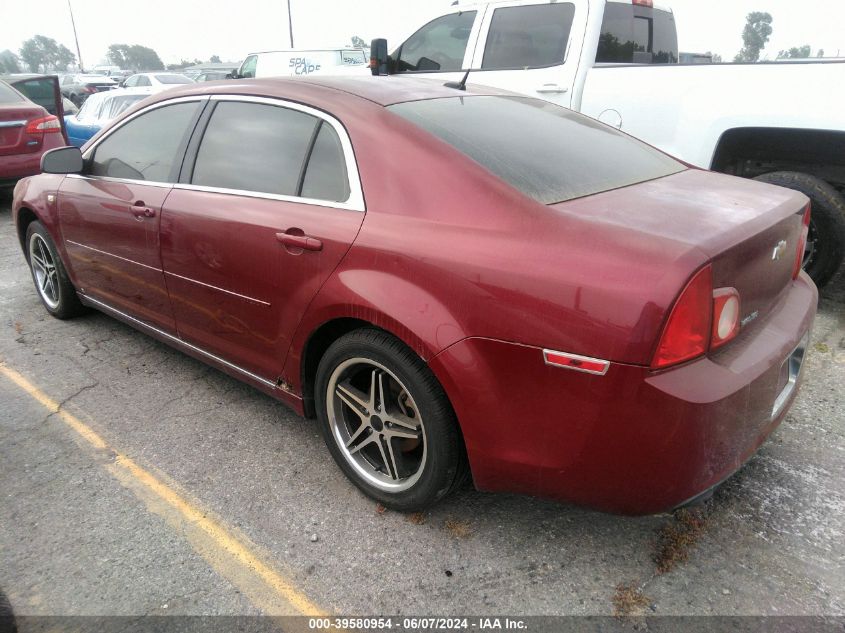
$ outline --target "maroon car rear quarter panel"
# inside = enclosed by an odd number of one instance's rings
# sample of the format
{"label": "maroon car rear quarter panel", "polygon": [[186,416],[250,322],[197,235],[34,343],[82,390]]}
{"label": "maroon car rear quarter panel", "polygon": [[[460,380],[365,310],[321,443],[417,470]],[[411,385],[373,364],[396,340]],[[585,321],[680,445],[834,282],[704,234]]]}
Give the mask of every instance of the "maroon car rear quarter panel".
{"label": "maroon car rear quarter panel", "polygon": [[515,492],[550,497],[621,513],[643,514],[669,510],[724,480],[745,462],[783,418],[771,419],[780,366],[812,324],[818,294],[815,287],[803,273],[764,323],[757,323],[754,336],[735,341],[736,347],[664,372],[654,373],[643,367],[614,363],[604,377],[544,365],[541,348],[472,337],[449,348],[430,361],[431,368],[452,398],[463,432],[476,486],[482,490]]}

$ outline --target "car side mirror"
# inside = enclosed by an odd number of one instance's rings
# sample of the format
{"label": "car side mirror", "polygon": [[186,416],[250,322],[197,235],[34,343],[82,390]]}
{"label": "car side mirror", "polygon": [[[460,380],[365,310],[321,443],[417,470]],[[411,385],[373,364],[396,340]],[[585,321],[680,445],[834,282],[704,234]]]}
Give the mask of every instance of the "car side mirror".
{"label": "car side mirror", "polygon": [[83,160],[81,152],[78,147],[68,146],[54,149],[48,151],[43,154],[41,160],[41,170],[44,173],[57,174],[71,174],[80,173],[83,169]]}
{"label": "car side mirror", "polygon": [[371,50],[370,67],[372,75],[389,75],[388,62],[388,53],[387,40],[384,38],[376,38],[371,41]]}
{"label": "car side mirror", "polygon": [[226,79],[239,79],[243,77],[237,73],[239,72],[235,71],[232,71],[226,75]]}

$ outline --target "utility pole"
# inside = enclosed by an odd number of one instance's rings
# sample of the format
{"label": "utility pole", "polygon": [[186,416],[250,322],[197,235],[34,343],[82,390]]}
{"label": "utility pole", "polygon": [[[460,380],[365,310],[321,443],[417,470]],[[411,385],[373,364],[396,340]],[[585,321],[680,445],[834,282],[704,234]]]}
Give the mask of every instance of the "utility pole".
{"label": "utility pole", "polygon": [[292,50],[294,48],[294,44],[293,29],[292,22],[291,5],[290,0],[287,0],[287,6],[289,23],[290,46]]}
{"label": "utility pole", "polygon": [[74,35],[76,46],[80,72],[84,72],[83,62],[79,45],[77,33],[70,0],[68,0],[68,6],[70,14]]}

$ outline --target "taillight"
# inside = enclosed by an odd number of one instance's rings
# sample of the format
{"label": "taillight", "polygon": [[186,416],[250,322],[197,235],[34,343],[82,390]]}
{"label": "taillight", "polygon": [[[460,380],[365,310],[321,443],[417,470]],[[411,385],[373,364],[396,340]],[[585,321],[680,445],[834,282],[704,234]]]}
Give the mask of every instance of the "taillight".
{"label": "taillight", "polygon": [[89,85],[85,85],[87,86],[83,87],[82,91],[87,93],[92,94],[97,92],[97,88],[95,86]]}
{"label": "taillight", "polygon": [[656,370],[697,358],[712,349],[718,348],[735,338],[740,329],[740,295],[736,289],[728,287],[713,289],[711,265],[706,265],[688,283],[673,306],[661,337],[651,365]]}
{"label": "taillight", "polygon": [[706,265],[688,283],[676,301],[665,326],[652,361],[652,368],[661,368],[686,361],[706,353],[711,335],[712,303],[712,274],[711,265]]}
{"label": "taillight", "polygon": [[653,8],[653,0],[633,0],[632,3],[637,6],[642,6],[650,8]]}
{"label": "taillight", "polygon": [[738,333],[740,325],[740,299],[738,291],[733,288],[721,288],[713,291],[713,321],[711,339],[711,349],[718,348],[733,339]]}
{"label": "taillight", "polygon": [[61,130],[61,124],[59,120],[56,116],[50,115],[45,117],[34,119],[28,122],[25,131],[28,134],[36,134],[60,132]]}
{"label": "taillight", "polygon": [[793,280],[797,278],[802,267],[805,248],[808,236],[811,214],[811,206],[809,202],[804,211],[802,224],[803,223],[802,231],[796,249],[795,260],[792,273],[792,278]]}

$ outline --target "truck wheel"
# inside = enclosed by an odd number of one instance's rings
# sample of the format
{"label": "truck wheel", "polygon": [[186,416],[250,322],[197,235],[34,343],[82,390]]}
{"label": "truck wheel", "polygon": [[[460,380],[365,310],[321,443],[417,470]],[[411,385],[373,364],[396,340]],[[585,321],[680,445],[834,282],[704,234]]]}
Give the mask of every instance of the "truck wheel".
{"label": "truck wheel", "polygon": [[811,198],[811,220],[803,264],[804,269],[817,285],[821,287],[830,280],[837,271],[845,253],[845,199],[837,190],[821,179],[804,173],[783,171],[763,174],[754,179],[798,191]]}

